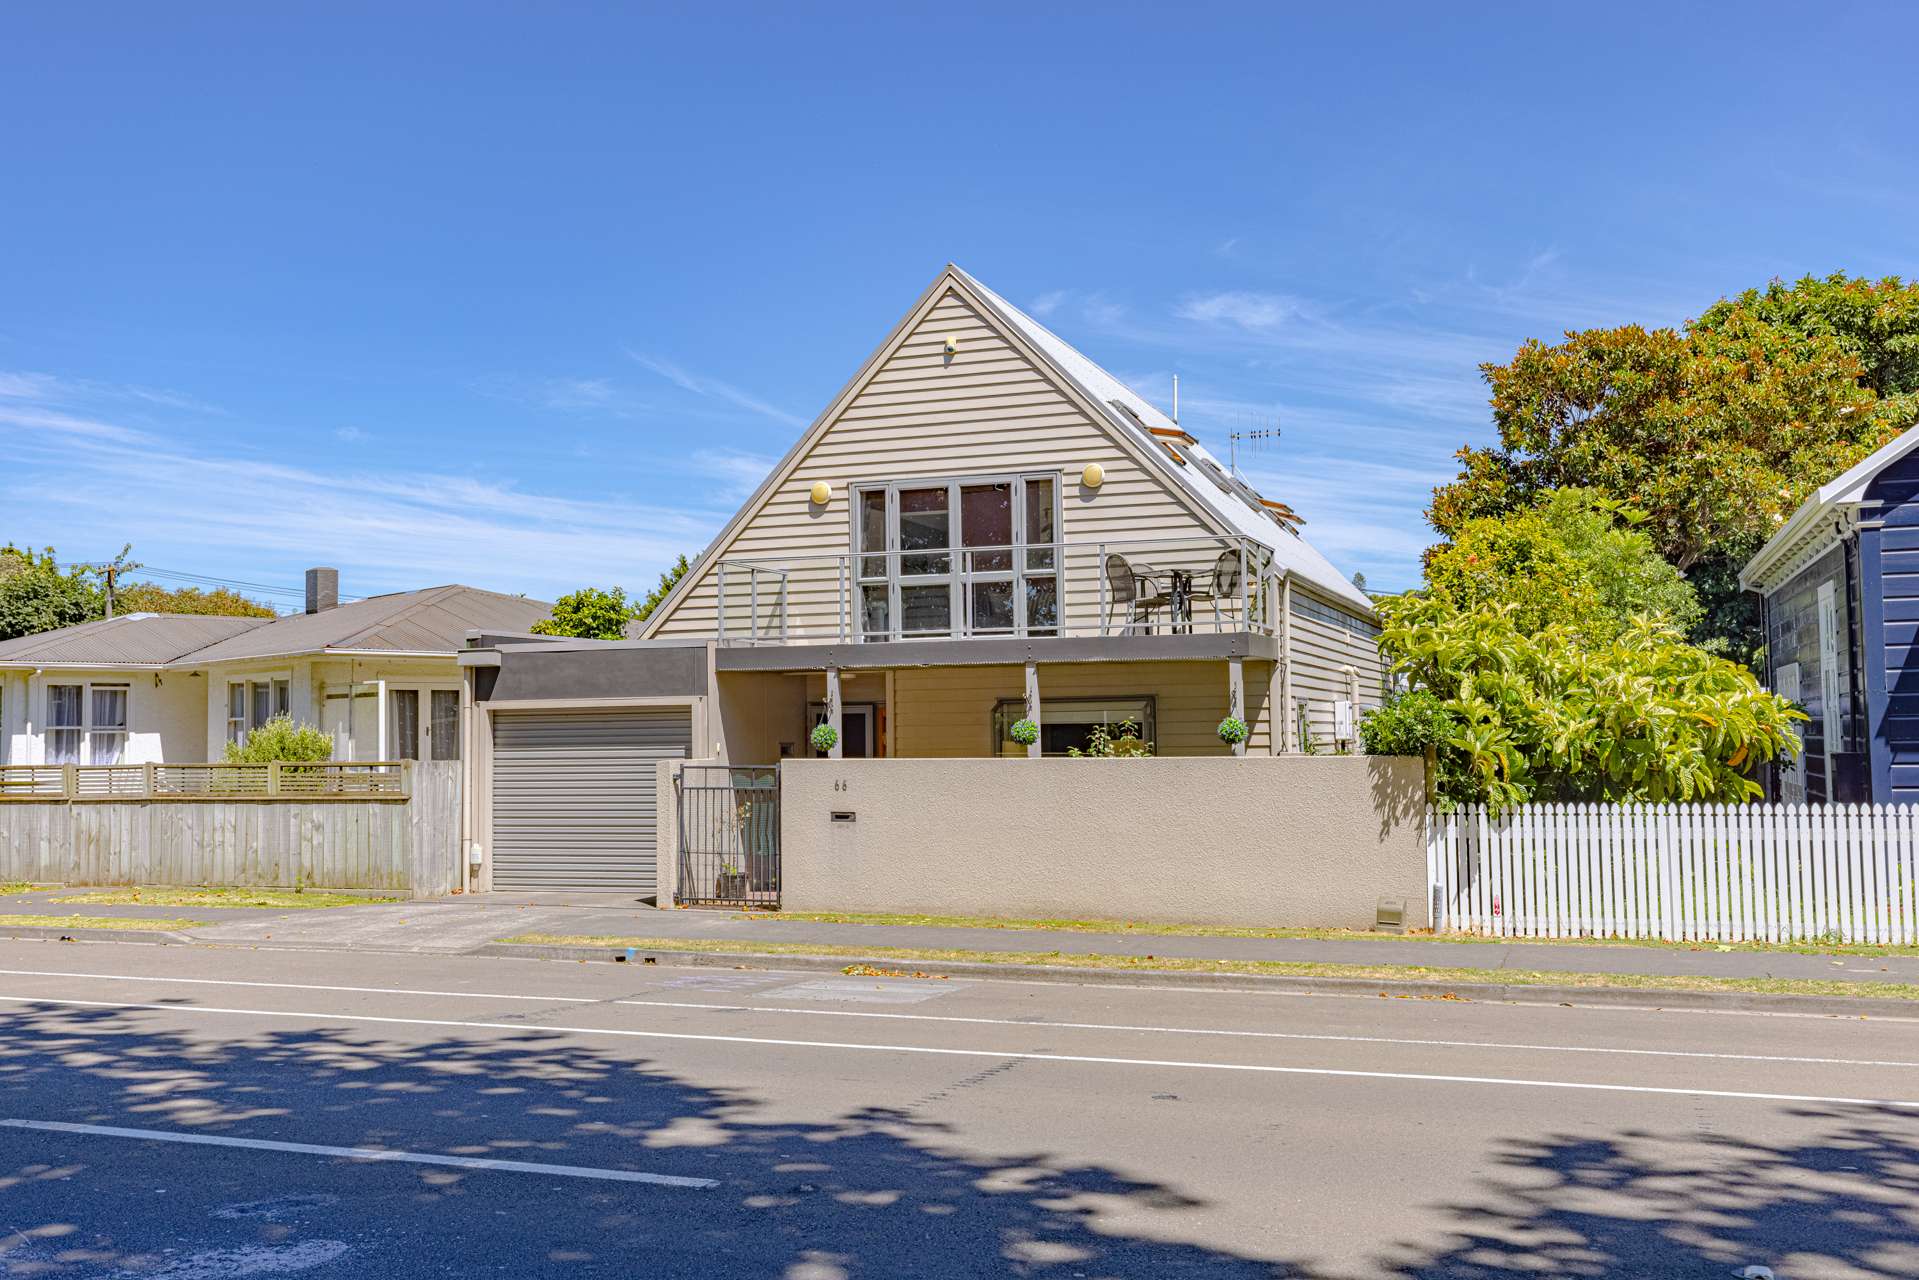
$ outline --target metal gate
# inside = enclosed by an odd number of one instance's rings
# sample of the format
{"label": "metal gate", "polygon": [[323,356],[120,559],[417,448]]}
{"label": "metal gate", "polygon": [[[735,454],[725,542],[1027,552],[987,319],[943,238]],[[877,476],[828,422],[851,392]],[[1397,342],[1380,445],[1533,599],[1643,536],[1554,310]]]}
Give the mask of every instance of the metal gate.
{"label": "metal gate", "polygon": [[681,905],[776,908],[780,905],[779,792],[778,767],[688,766],[681,769],[678,781],[679,863],[675,901]]}

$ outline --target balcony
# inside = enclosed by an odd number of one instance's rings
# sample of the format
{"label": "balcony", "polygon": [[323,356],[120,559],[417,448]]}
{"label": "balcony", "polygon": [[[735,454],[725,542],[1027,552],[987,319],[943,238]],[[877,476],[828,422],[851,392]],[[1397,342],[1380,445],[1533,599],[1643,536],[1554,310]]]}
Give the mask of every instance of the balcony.
{"label": "balcony", "polygon": [[717,638],[728,645],[856,644],[1023,639],[1275,634],[1280,579],[1267,548],[1250,538],[1211,535],[1181,538],[944,547],[720,560],[702,594]]}

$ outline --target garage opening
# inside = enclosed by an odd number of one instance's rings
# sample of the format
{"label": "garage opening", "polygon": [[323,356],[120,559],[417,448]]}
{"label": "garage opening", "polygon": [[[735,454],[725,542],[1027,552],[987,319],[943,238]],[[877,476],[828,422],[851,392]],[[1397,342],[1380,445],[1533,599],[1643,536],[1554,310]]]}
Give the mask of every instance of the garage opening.
{"label": "garage opening", "polygon": [[548,891],[602,892],[653,898],[658,892],[656,785],[659,760],[687,758],[691,744],[691,714],[686,707],[499,712],[493,713],[492,814],[492,889],[503,892]]}

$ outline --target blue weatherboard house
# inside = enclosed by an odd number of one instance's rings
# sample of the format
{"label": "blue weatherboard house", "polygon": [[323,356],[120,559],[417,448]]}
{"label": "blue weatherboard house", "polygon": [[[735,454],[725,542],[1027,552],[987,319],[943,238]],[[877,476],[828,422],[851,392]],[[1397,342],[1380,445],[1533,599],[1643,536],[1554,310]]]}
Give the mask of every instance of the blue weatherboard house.
{"label": "blue weatherboard house", "polygon": [[1802,704],[1811,718],[1801,728],[1805,750],[1797,766],[1779,771],[1773,798],[1790,803],[1919,803],[1919,429],[1911,429],[1812,495],[1744,567],[1740,584],[1761,596],[1768,682],[1773,690]]}

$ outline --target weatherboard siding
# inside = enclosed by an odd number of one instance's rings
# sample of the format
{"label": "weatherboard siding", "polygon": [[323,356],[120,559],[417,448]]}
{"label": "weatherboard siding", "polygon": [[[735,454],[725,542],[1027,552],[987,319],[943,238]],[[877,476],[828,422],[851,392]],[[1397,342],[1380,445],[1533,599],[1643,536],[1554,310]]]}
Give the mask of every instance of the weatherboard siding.
{"label": "weatherboard siding", "polygon": [[[1042,704],[1051,699],[1151,696],[1154,700],[1154,749],[1165,756],[1217,756],[1231,753],[1217,736],[1217,727],[1228,711],[1228,667],[1224,661],[1178,662],[1039,664],[1038,673]],[[901,757],[971,758],[995,755],[994,710],[999,700],[1024,698],[1024,668],[1016,666],[929,667],[895,670],[888,722],[892,754]],[[1270,721],[1267,709],[1270,664],[1248,661],[1245,672],[1249,753],[1268,754]]]}
{"label": "weatherboard siding", "polygon": [[1919,803],[1919,459],[1910,455],[1884,470],[1871,484],[1869,500],[1880,504],[1875,515],[1870,505],[1864,510],[1859,539],[1861,625],[1870,741],[1872,798],[1876,803]]}
{"label": "weatherboard siding", "polygon": [[[701,566],[700,575],[653,634],[660,637],[713,635],[717,627],[718,580],[713,560],[774,559],[788,570],[789,637],[796,640],[835,637],[840,629],[839,560],[850,549],[849,496],[854,484],[1045,471],[1057,474],[1062,487],[1062,539],[1085,546],[1068,559],[1065,611],[1068,626],[1091,626],[1099,615],[1097,543],[1207,536],[1210,530],[1164,478],[1147,469],[956,293],[950,290],[933,305],[730,542]],[[746,574],[729,568],[726,581],[727,632],[744,634],[750,623],[751,584]],[[773,577],[760,576],[762,626],[773,625],[777,587]],[[1082,489],[1078,476],[1088,462],[1102,465],[1106,481],[1096,493]],[[828,505],[816,509],[808,499],[812,483],[824,480],[833,490]],[[958,351],[948,360],[944,352],[947,337],[958,338]]]}

